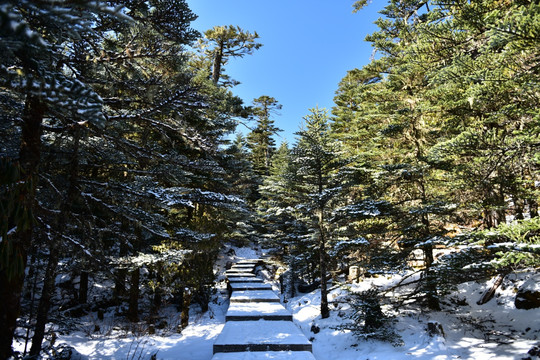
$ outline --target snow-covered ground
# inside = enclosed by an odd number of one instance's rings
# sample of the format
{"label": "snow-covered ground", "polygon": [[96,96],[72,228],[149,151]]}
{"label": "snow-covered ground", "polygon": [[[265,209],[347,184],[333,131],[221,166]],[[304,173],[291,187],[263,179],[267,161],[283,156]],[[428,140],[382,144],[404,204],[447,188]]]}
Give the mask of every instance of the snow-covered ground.
{"label": "snow-covered ground", "polygon": [[[368,340],[357,340],[352,333],[335,330],[334,327],[344,320],[340,317],[349,307],[342,302],[348,292],[340,288],[333,289],[329,295],[331,314],[327,319],[320,319],[320,292],[316,291],[291,299],[287,307],[293,312],[295,321],[313,342],[313,353],[317,359],[363,360],[392,359],[443,360],[458,359],[485,360],[490,359],[505,360],[527,358],[527,353],[534,345],[540,345],[540,309],[526,310],[516,309],[514,305],[515,290],[529,274],[523,274],[518,277],[512,274],[498,290],[495,298],[483,305],[476,304],[489,284],[481,284],[472,282],[461,284],[456,292],[448,297],[448,301],[443,304],[443,312],[427,312],[417,308],[410,308],[397,314],[395,328],[405,342],[403,346],[395,347],[388,343]],[[366,280],[359,284],[351,286],[353,291],[368,290],[373,283],[379,286],[395,282],[396,278],[379,277]],[[436,322],[442,325],[444,336],[428,336],[427,322]],[[311,330],[313,325],[321,329],[316,335]]]}
{"label": "snow-covered ground", "polygon": [[[526,358],[528,350],[540,343],[540,309],[520,310],[514,307],[515,289],[531,274],[509,275],[498,291],[495,298],[483,305],[475,304],[489,284],[467,283],[460,285],[458,290],[447,298],[441,312],[429,312],[416,308],[402,309],[396,316],[395,330],[402,336],[404,346],[396,347],[384,342],[368,340],[358,340],[352,333],[335,330],[335,326],[342,322],[348,307],[346,300],[348,292],[339,286],[332,289],[329,295],[331,314],[327,319],[320,319],[320,294],[319,290],[290,299],[285,305],[293,314],[294,321],[313,343],[313,353],[317,359],[363,360],[392,359],[442,360],[459,359],[483,360],[492,359],[505,360]],[[169,312],[167,330],[158,330],[156,335],[134,335],[137,331],[130,331],[115,324],[112,318],[106,316],[104,320],[97,320],[95,314],[84,319],[85,323],[79,331],[57,336],[55,345],[66,344],[77,350],[71,359],[106,359],[145,360],[156,354],[154,359],[197,360],[210,360],[212,356],[212,346],[225,324],[225,314],[229,304],[223,279],[226,262],[259,257],[261,254],[247,248],[235,249],[235,255],[223,255],[216,266],[218,277],[217,291],[207,313],[201,315],[198,306],[193,306],[190,317],[190,325],[180,334],[174,333],[174,324],[179,323],[179,315],[175,309],[163,309]],[[363,291],[374,285],[383,287],[398,280],[395,276],[366,279],[363,283],[350,285],[353,291]],[[427,322],[437,322],[442,325],[444,336],[428,336]],[[313,325],[321,329],[316,334],[311,331]],[[91,331],[96,325],[100,326],[101,332]],[[23,344],[17,344],[17,350],[22,350]]]}
{"label": "snow-covered ground", "polygon": [[[190,325],[179,334],[175,333],[173,324],[180,324],[180,315],[174,307],[163,309],[162,313],[169,313],[168,321],[170,325],[166,330],[156,330],[157,335],[141,335],[139,330],[147,328],[143,323],[139,329],[136,325],[129,329],[119,324],[113,325],[113,320],[106,317],[102,320],[98,320],[94,317],[88,317],[81,319],[82,329],[67,335],[58,335],[55,344],[57,346],[64,344],[72,347],[76,350],[72,356],[71,360],[96,360],[100,359],[147,360],[156,353],[155,359],[169,360],[196,359],[211,359],[213,343],[221,331],[225,323],[225,316],[228,306],[226,296],[218,291],[207,313],[201,314],[198,306],[193,306],[190,312]],[[22,352],[24,345],[19,343],[15,348]],[[97,325],[101,328],[100,332],[90,331]]]}

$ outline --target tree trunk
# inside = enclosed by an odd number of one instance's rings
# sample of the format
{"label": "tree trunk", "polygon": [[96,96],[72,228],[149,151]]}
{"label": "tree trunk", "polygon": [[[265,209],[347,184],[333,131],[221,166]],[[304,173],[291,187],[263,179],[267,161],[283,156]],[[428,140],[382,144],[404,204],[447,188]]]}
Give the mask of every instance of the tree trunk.
{"label": "tree trunk", "polygon": [[[431,268],[434,261],[433,250],[433,246],[431,243],[427,243],[422,246],[424,256],[425,268],[424,274],[425,273],[427,304],[430,309],[435,310],[440,310],[440,306],[437,294],[437,279]],[[429,227],[430,229],[429,220],[427,214],[422,215],[422,221],[426,229],[425,237],[429,236]]]}
{"label": "tree trunk", "polygon": [[440,310],[440,304],[437,295],[437,279],[431,268],[434,261],[433,252],[433,247],[431,244],[427,244],[422,247],[424,253],[425,265],[426,290],[427,302],[428,307],[433,310]]}
{"label": "tree trunk", "polygon": [[523,201],[519,198],[516,196],[515,195],[512,199],[514,204],[515,218],[517,220],[523,220],[524,218],[524,201]]}
{"label": "tree trunk", "polygon": [[81,271],[80,275],[79,296],[78,295],[79,304],[86,304],[87,302],[88,293],[89,273],[86,271]]}
{"label": "tree trunk", "polygon": [[216,51],[216,53],[213,64],[212,73],[212,79],[213,83],[217,85],[219,81],[220,77],[221,67],[223,59],[223,50],[224,44],[220,43]]}
{"label": "tree trunk", "polygon": [[162,299],[162,290],[161,288],[163,280],[162,275],[162,270],[161,265],[158,264],[158,268],[156,272],[156,286],[154,290],[152,306],[151,310],[153,314],[157,314],[158,311],[161,305]]}
{"label": "tree trunk", "polygon": [[320,210],[319,219],[320,242],[319,244],[320,248],[319,250],[321,289],[321,318],[328,318],[330,314],[328,306],[327,287],[327,275],[326,277],[327,269],[327,259],[325,245],[326,240],[323,225],[323,209]]}
{"label": "tree trunk", "polygon": [[[431,228],[429,214],[424,213],[421,217],[423,228],[422,234],[425,242],[422,247],[424,257],[425,271],[424,269],[425,281],[425,285],[428,307],[433,310],[440,310],[440,305],[437,292],[438,283],[436,274],[434,274],[431,268],[434,261],[433,246],[431,242],[429,241],[431,233]],[[424,206],[428,204],[428,198],[423,174],[418,181],[418,185],[421,192],[422,200],[422,205]],[[419,150],[418,153],[419,159],[422,155],[422,151]],[[418,144],[418,149],[420,145]]]}
{"label": "tree trunk", "polygon": [[[115,272],[114,281],[115,279],[115,285],[113,291],[113,296],[115,300],[119,302],[120,298],[126,295],[126,278],[128,271],[125,267],[118,267]],[[119,252],[120,257],[127,255],[128,251],[128,246],[122,242],[120,245],[120,254]]]}
{"label": "tree trunk", "polygon": [[113,296],[115,300],[119,300],[120,298],[126,294],[126,287],[125,283],[126,281],[127,269],[123,268],[118,268],[115,273],[115,284],[113,292]]}
{"label": "tree trunk", "polygon": [[[29,306],[30,310],[28,316],[29,320],[34,318],[34,304],[36,300],[37,286],[38,278],[38,274],[39,270],[35,268],[37,263],[36,259],[35,254],[32,254],[30,262],[31,264],[29,268],[28,275],[27,279],[32,279],[32,284],[31,289],[28,289],[30,295],[28,295],[31,299]],[[25,344],[23,354],[23,358],[26,356],[29,344],[30,344],[30,337],[31,327],[27,326],[25,338]]]}
{"label": "tree trunk", "polygon": [[181,322],[181,328],[183,329],[187,327],[189,323],[189,310],[191,302],[191,293],[189,289],[185,288],[182,295],[182,301]]}
{"label": "tree trunk", "polygon": [[528,201],[530,217],[533,218],[537,217],[539,216],[538,205],[537,201],[533,199],[529,199]]}
{"label": "tree trunk", "polygon": [[128,317],[130,321],[134,322],[138,322],[138,311],[139,291],[140,273],[139,268],[137,268],[131,272],[130,296],[129,300]]}
{"label": "tree trunk", "polygon": [[[57,234],[50,245],[48,263],[45,274],[42,292],[36,315],[36,323],[30,351],[30,357],[38,357],[44,337],[46,324],[48,320],[48,315],[50,308],[50,300],[55,288],[56,273],[59,257],[60,248],[59,247],[61,243],[60,234]],[[74,128],[74,142],[73,153],[69,167],[69,185],[66,196],[60,206],[60,214],[56,221],[56,229],[64,229],[70,212],[71,205],[75,200],[77,192],[79,156],[78,155],[80,135],[80,129]]]}
{"label": "tree trunk", "polygon": [[484,293],[481,298],[477,303],[478,305],[482,305],[486,303],[493,298],[494,294],[497,289],[502,283],[506,275],[506,273],[500,273],[502,274],[498,274],[492,286],[486,291]]}
{"label": "tree trunk", "polygon": [[[24,271],[26,267],[27,256],[32,240],[32,225],[19,232],[17,240],[12,241],[12,250],[10,254],[9,264],[2,263],[0,267],[0,360],[8,359],[12,354],[11,346],[20,309],[20,301],[24,280]],[[20,195],[24,207],[32,212],[35,205],[35,196],[36,182],[40,158],[41,134],[41,125],[45,111],[45,107],[37,97],[29,95],[26,100],[25,107],[22,116],[22,129],[21,146],[19,158],[23,179],[30,184],[29,189]],[[15,263],[17,265],[15,269],[13,267]]]}
{"label": "tree trunk", "polygon": [[45,329],[48,318],[48,314],[50,307],[50,302],[52,294],[55,288],[56,271],[58,263],[58,247],[56,243],[50,246],[50,253],[47,266],[45,273],[44,282],[41,297],[38,305],[36,317],[36,324],[34,330],[34,335],[32,338],[32,344],[29,355],[37,358],[41,350],[42,341],[43,341],[45,333]]}
{"label": "tree trunk", "polygon": [[11,278],[8,277],[6,271],[2,270],[0,272],[0,360],[8,359],[12,354],[12,350],[11,346],[13,338],[20,307],[20,298],[24,277],[21,275]]}
{"label": "tree trunk", "polygon": [[498,210],[491,209],[487,209],[485,210],[484,211],[484,219],[483,223],[486,228],[494,228],[498,226],[500,224],[504,222],[504,217],[502,212]]}
{"label": "tree trunk", "polygon": [[495,188],[491,187],[491,188],[485,190],[486,196],[484,201],[487,206],[485,207],[484,212],[484,226],[487,228],[494,228],[501,224],[505,222],[505,211],[501,208],[504,204],[504,195],[501,190],[499,193]]}
{"label": "tree trunk", "polygon": [[289,270],[288,275],[286,279],[284,279],[286,286],[287,290],[286,294],[287,298],[292,298],[296,296],[296,289],[295,285],[296,273],[296,269],[295,258],[294,260],[292,245],[289,245],[288,250],[289,248]]}
{"label": "tree trunk", "polygon": [[200,302],[201,310],[204,313],[208,311],[209,310],[210,294],[208,289],[201,289],[200,291],[204,292],[203,293],[200,298],[201,298],[201,304]]}

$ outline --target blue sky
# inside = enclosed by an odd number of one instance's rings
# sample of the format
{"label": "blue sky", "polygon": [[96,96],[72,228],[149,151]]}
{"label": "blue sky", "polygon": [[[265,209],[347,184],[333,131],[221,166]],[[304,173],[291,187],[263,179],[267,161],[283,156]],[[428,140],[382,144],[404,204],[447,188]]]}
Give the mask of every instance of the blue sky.
{"label": "blue sky", "polygon": [[[385,5],[385,1],[375,0],[366,8],[356,14],[352,13],[353,0],[274,0],[270,1],[252,0],[187,0],[189,6],[199,17],[191,26],[202,32],[218,25],[234,25],[251,32],[257,31],[263,46],[252,55],[232,60],[225,68],[228,75],[242,83],[231,90],[248,104],[261,95],[267,95],[276,98],[283,107],[279,114],[273,117],[276,125],[283,130],[277,139],[278,143],[286,139],[291,145],[295,140],[294,132],[298,131],[303,117],[309,113],[309,109],[315,107],[331,109],[338,84],[348,70],[360,67],[369,62],[372,52],[370,44],[364,41],[365,36],[377,30],[373,22],[380,16],[377,12]],[[239,130],[247,134],[247,130],[240,125]]]}

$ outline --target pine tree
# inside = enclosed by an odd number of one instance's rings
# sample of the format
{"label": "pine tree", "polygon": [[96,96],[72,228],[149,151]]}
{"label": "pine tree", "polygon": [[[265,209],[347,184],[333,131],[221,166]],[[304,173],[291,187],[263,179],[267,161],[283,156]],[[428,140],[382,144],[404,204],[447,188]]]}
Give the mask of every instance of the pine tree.
{"label": "pine tree", "polygon": [[271,114],[282,108],[275,98],[267,96],[261,96],[253,101],[254,106],[252,109],[253,114],[256,118],[257,124],[255,128],[247,135],[247,145],[251,151],[251,161],[256,172],[260,176],[268,176],[270,170],[272,157],[276,149],[273,136],[277,134],[281,130],[274,125],[274,121],[270,118]]}
{"label": "pine tree", "polygon": [[295,205],[297,209],[301,209],[303,220],[307,222],[314,247],[319,255],[319,267],[321,286],[321,315],[323,319],[329,316],[327,293],[327,286],[328,266],[331,262],[328,253],[328,247],[330,242],[329,221],[331,210],[338,206],[340,197],[344,192],[345,185],[341,176],[346,164],[342,157],[340,143],[334,140],[330,135],[330,118],[326,109],[312,108],[310,114],[304,117],[305,125],[298,133],[298,142],[292,151],[295,174],[294,182],[299,193],[299,203]]}
{"label": "pine tree", "polygon": [[[119,10],[94,2],[83,2],[75,4],[29,2],[9,2],[0,9],[1,26],[0,47],[4,55],[0,64],[1,84],[7,92],[7,98],[15,102],[25,102],[17,107],[22,110],[18,116],[21,121],[20,148],[18,159],[23,181],[32,184],[20,197],[24,208],[35,216],[37,183],[40,170],[42,126],[46,117],[59,117],[65,119],[69,125],[87,122],[90,126],[101,127],[105,119],[102,110],[102,100],[91,87],[78,77],[76,73],[65,71],[64,64],[69,64],[69,56],[59,44],[70,43],[77,39],[81,42],[96,42],[93,31],[97,18],[118,18],[122,16]],[[27,258],[34,235],[32,226],[19,228],[1,244],[2,262],[0,269],[0,300],[3,305],[0,309],[0,325],[1,331],[0,358],[7,358],[12,354],[11,343],[19,312],[20,298]],[[14,223],[14,219],[7,219],[7,223]]]}
{"label": "pine tree", "polygon": [[[91,2],[72,4],[49,4],[46,12],[30,1],[2,7],[2,48],[8,56],[2,59],[3,84],[7,90],[7,96],[2,98],[2,107],[9,107],[13,123],[27,124],[19,131],[13,131],[23,139],[19,159],[26,169],[22,174],[37,179],[37,169],[41,169],[39,181],[26,181],[32,188],[21,187],[26,193],[28,210],[34,210],[35,199],[41,203],[33,231],[14,217],[1,225],[10,241],[2,241],[2,246],[13,243],[23,251],[2,257],[2,277],[20,267],[13,260],[19,259],[24,264],[30,244],[38,255],[49,254],[49,271],[44,275],[45,286],[39,311],[39,328],[45,327],[48,297],[53,287],[58,256],[73,257],[68,271],[85,273],[92,270],[109,272],[114,265],[118,265],[116,282],[119,295],[128,269],[132,274],[131,319],[137,319],[139,286],[152,286],[154,309],[158,308],[165,289],[189,288],[190,297],[205,306],[213,279],[212,265],[220,245],[219,236],[233,231],[233,214],[244,214],[242,199],[232,194],[226,175],[220,147],[225,136],[235,128],[232,117],[242,112],[241,100],[190,69],[189,57],[184,48],[196,39],[197,33],[189,28],[189,22],[195,18],[184,1],[166,2],[130,2],[124,9],[104,6]],[[2,304],[9,304],[10,312],[1,316],[3,332],[0,359],[11,353],[11,342],[22,282],[20,275],[14,285],[2,286]],[[37,329],[31,352],[35,355],[39,353],[43,331]],[[151,278],[140,275],[140,267],[148,267]],[[18,142],[10,140],[10,155],[17,156],[12,149]],[[190,301],[182,301],[183,311]],[[21,223],[15,232],[12,224]],[[64,44],[58,48],[48,43]],[[81,289],[80,300],[85,299]],[[5,194],[10,198],[14,191]]]}
{"label": "pine tree", "polygon": [[204,50],[207,57],[211,60],[212,68],[211,74],[213,83],[217,84],[222,76],[223,66],[227,64],[230,58],[239,57],[251,54],[263,45],[255,41],[260,37],[256,32],[252,33],[244,30],[237,26],[230,25],[228,26],[217,26],[204,32],[204,38],[199,40],[199,47]]}
{"label": "pine tree", "polygon": [[[436,265],[432,247],[449,242],[447,227],[451,222],[458,222],[463,226],[477,225],[480,218],[485,227],[492,227],[504,221],[507,214],[512,213],[521,218],[527,205],[535,215],[535,197],[531,181],[536,177],[537,167],[531,163],[531,152],[536,146],[533,134],[537,130],[530,112],[532,105],[530,76],[534,76],[530,69],[537,65],[533,38],[528,38],[523,29],[528,26],[533,34],[538,31],[534,22],[536,5],[486,2],[467,3],[412,1],[390,1],[382,13],[386,17],[377,21],[380,30],[368,36],[379,56],[364,68],[350,71],[341,83],[336,98],[334,136],[343,140],[346,149],[369,176],[359,190],[376,200],[388,201],[397,221],[385,225],[380,235],[381,239],[400,236],[399,247],[404,255],[417,247],[423,250],[425,265],[421,291],[425,294],[430,306],[436,308],[438,293],[446,287],[442,265]],[[364,0],[355,3],[356,11],[367,4]],[[513,209],[509,209],[507,198],[513,199]]]}
{"label": "pine tree", "polygon": [[436,279],[431,268],[434,261],[433,246],[442,240],[444,224],[453,207],[449,202],[445,189],[439,186],[443,173],[433,167],[427,158],[428,151],[442,135],[438,126],[436,111],[429,102],[430,84],[426,81],[424,64],[416,61],[409,49],[418,38],[419,28],[425,15],[418,15],[418,11],[426,5],[426,1],[391,1],[383,12],[387,19],[378,21],[380,30],[366,37],[383,56],[373,61],[363,69],[350,72],[342,82],[337,99],[335,130],[343,132],[342,128],[351,117],[355,120],[347,125],[351,128],[346,130],[355,141],[348,141],[356,147],[348,147],[358,157],[358,161],[370,168],[371,177],[370,184],[365,190],[377,199],[390,201],[394,213],[398,214],[396,223],[387,223],[387,233],[396,232],[400,237],[399,247],[406,254],[417,248],[422,249],[424,262],[424,291],[430,307],[438,308]]}
{"label": "pine tree", "polygon": [[299,202],[297,187],[295,183],[294,165],[292,161],[292,155],[287,143],[283,142],[273,155],[269,175],[264,178],[263,182],[259,188],[260,198],[257,202],[257,206],[264,230],[261,234],[266,248],[274,249],[275,253],[288,265],[288,272],[283,280],[288,297],[294,297],[297,281],[303,268],[307,268],[309,259],[305,242],[308,230],[300,215],[302,213],[295,207]]}

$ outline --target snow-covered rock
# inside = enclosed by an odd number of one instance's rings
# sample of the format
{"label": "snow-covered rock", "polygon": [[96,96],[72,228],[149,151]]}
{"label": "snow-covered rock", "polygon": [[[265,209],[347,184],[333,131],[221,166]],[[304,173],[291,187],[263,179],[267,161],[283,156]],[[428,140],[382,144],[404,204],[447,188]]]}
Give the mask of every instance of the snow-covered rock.
{"label": "snow-covered rock", "polygon": [[540,308],[540,273],[538,273],[533,275],[525,282],[520,286],[516,295],[515,304],[516,308],[521,309],[527,309]]}

